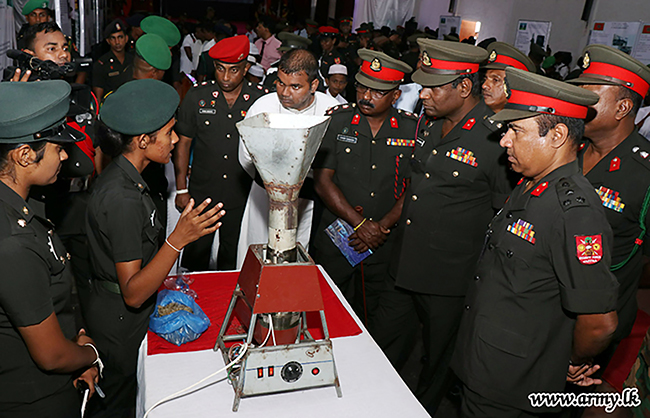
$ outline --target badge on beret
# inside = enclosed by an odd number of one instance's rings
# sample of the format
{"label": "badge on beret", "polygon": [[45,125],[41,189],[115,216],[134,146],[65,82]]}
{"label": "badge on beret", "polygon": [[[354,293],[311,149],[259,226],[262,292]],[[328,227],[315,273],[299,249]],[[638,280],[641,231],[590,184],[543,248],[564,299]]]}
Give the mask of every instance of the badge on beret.
{"label": "badge on beret", "polygon": [[213,90],[212,95],[214,98],[218,98],[219,93],[218,91],[214,91]]}
{"label": "badge on beret", "polygon": [[497,52],[494,50],[492,50],[488,59],[489,62],[494,62],[496,60],[497,56]]}
{"label": "badge on beret", "polygon": [[589,67],[590,63],[590,57],[588,52],[585,52],[583,59],[583,69],[587,69]]}
{"label": "badge on beret", "polygon": [[241,53],[238,57],[238,61],[239,61],[243,60],[244,56],[243,52],[242,55]]}
{"label": "badge on beret", "polygon": [[117,23],[116,22],[115,27],[118,31],[121,31],[122,30],[120,25],[121,24]]}
{"label": "badge on beret", "polygon": [[582,264],[588,265],[598,263],[602,258],[603,253],[602,244],[602,235],[592,235],[590,236],[575,236],[576,242],[577,257]]}
{"label": "badge on beret", "polygon": [[422,64],[428,67],[429,67],[433,64],[432,63],[428,54],[425,50],[422,54]]}
{"label": "badge on beret", "polygon": [[377,72],[381,71],[382,68],[380,60],[378,58],[374,58],[371,63],[370,66],[371,70]]}
{"label": "badge on beret", "polygon": [[204,107],[206,105],[206,101],[202,99],[198,101],[198,103],[200,107]]}

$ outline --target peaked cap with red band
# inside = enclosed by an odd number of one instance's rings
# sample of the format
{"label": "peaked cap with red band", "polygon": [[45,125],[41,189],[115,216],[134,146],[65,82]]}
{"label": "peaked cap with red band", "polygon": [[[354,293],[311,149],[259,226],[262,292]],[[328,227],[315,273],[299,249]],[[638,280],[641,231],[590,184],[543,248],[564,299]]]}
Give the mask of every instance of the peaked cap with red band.
{"label": "peaked cap with red band", "polygon": [[420,67],[412,76],[413,81],[426,87],[440,86],[450,83],[465,74],[472,74],[478,72],[479,68],[479,64],[486,60],[488,56],[487,51],[481,48],[467,44],[422,38],[416,39],[420,47],[421,54],[420,59]]}
{"label": "peaked cap with red band", "polygon": [[508,100],[503,110],[489,118],[496,121],[503,121],[523,119],[543,114],[562,116],[579,119],[586,119],[588,106],[598,103],[599,96],[591,91],[560,81],[530,72],[510,67],[506,67],[506,81],[504,86]]}
{"label": "peaked cap with red band", "polygon": [[237,36],[225,38],[218,42],[209,49],[209,56],[214,59],[229,64],[234,64],[246,59],[249,56],[250,44],[248,37],[244,35],[239,35]]}
{"label": "peaked cap with red band", "polygon": [[322,26],[318,29],[321,37],[335,37],[339,34],[339,30],[338,29],[331,26]]}
{"label": "peaked cap with red band", "polygon": [[642,63],[619,50],[615,48],[603,45],[593,44],[586,47],[583,53],[583,72],[579,78],[570,80],[572,84],[618,85],[629,88],[639,94],[643,98],[647,95],[650,85],[650,69]]}
{"label": "peaked cap with red band", "polygon": [[531,59],[525,55],[519,50],[512,45],[502,42],[497,41],[488,45],[487,50],[489,53],[487,64],[480,66],[484,69],[505,70],[505,68],[510,66],[516,68],[526,71],[532,72],[536,72],[535,66]]}
{"label": "peaked cap with red band", "polygon": [[399,86],[407,73],[411,73],[412,69],[410,66],[402,61],[393,58],[382,52],[362,48],[358,52],[359,57],[363,60],[361,67],[355,78],[357,82],[369,88],[377,90],[390,90]]}

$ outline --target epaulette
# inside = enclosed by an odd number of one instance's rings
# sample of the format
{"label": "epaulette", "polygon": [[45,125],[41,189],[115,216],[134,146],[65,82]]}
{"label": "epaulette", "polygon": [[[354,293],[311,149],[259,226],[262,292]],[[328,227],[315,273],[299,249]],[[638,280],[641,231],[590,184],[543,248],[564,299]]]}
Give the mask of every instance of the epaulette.
{"label": "epaulette", "polygon": [[355,109],[355,104],[351,104],[347,104],[337,105],[332,107],[327,110],[325,114],[329,116],[335,113],[349,112],[350,111]]}
{"label": "epaulette", "polygon": [[263,87],[262,85],[258,84],[257,85],[258,90],[264,91],[265,94],[268,94],[269,92],[269,90],[268,89]]}
{"label": "epaulette", "polygon": [[[650,170],[650,151],[648,151],[643,149],[638,146],[634,146],[631,151],[632,151],[633,159],[639,163],[647,169]],[[650,146],[647,147],[650,150]]]}
{"label": "epaulette", "polygon": [[499,122],[492,120],[488,115],[484,115],[483,119],[483,123],[490,131],[495,132],[500,130],[505,127],[503,123],[499,121]]}
{"label": "epaulette", "polygon": [[406,117],[416,121],[418,120],[418,116],[413,113],[401,109],[397,109],[398,114],[399,114]]}
{"label": "epaulette", "polygon": [[569,178],[561,178],[556,184],[556,191],[560,205],[564,211],[576,207],[590,206],[582,189]]}

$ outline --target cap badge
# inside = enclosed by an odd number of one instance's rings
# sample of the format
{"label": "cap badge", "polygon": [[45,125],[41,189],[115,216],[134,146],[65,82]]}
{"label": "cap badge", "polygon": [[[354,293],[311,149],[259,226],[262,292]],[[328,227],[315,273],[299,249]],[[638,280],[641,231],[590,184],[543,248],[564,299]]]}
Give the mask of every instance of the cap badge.
{"label": "cap badge", "polygon": [[583,69],[587,69],[589,67],[590,63],[590,57],[588,52],[585,52],[583,59]]}
{"label": "cap badge", "polygon": [[121,24],[117,23],[116,22],[115,27],[118,31],[122,30],[120,25]]}
{"label": "cap badge", "polygon": [[371,63],[370,66],[371,70],[372,70],[376,72],[381,71],[382,67],[380,60],[378,58],[374,58]]}
{"label": "cap badge", "polygon": [[422,64],[425,66],[429,67],[433,64],[432,63],[428,54],[425,50],[422,54]]}
{"label": "cap badge", "polygon": [[244,56],[243,52],[242,54],[239,55],[238,60],[239,61],[243,60]]}
{"label": "cap badge", "polygon": [[494,50],[493,49],[489,57],[489,62],[494,62],[496,60],[497,56],[497,52]]}

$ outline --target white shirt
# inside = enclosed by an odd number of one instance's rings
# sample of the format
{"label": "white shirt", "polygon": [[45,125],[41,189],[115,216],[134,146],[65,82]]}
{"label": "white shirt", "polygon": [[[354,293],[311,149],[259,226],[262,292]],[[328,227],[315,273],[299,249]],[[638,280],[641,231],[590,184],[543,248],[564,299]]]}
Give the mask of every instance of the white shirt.
{"label": "white shirt", "polygon": [[335,99],[340,104],[344,104],[348,103],[346,99],[342,97],[342,96],[343,95],[339,94],[335,97],[332,95],[329,88],[327,88],[325,94]]}
{"label": "white shirt", "polygon": [[400,97],[394,105],[395,108],[404,110],[413,113],[419,99],[419,94],[423,87],[417,83],[401,84],[399,88],[402,92]]}
{"label": "white shirt", "polygon": [[643,125],[639,128],[639,133],[647,139],[650,140],[650,106],[642,107],[638,112],[635,120],[635,124],[640,123],[645,118]]}
{"label": "white shirt", "polygon": [[[202,42],[195,37],[194,34],[189,34],[185,36],[182,44],[180,58],[181,58],[180,65],[180,71],[190,75],[192,71],[196,69],[196,65],[198,64],[198,58],[200,55],[202,46]],[[188,58],[185,48],[190,47],[192,54],[192,60]]]}
{"label": "white shirt", "polygon": [[[268,240],[268,221],[269,205],[268,196],[264,188],[253,182],[242,219],[237,254],[237,269],[241,268],[249,246],[253,244],[266,244]],[[330,108],[339,104],[333,97],[316,91],[313,103],[301,111],[286,108],[282,106],[276,92],[264,95],[254,102],[247,112],[246,119],[262,113],[273,113],[303,115],[323,115]],[[297,239],[307,250],[311,231],[313,208],[312,200],[298,198],[298,218]],[[255,174],[255,170],[250,155],[240,138],[239,145],[239,162],[252,178]]]}

